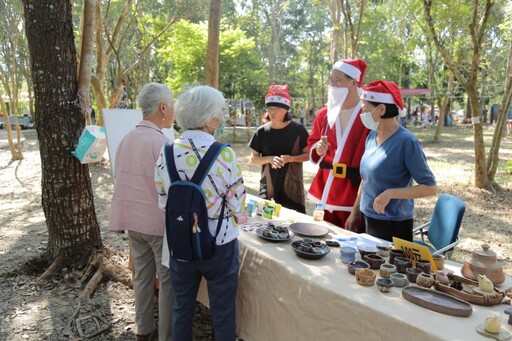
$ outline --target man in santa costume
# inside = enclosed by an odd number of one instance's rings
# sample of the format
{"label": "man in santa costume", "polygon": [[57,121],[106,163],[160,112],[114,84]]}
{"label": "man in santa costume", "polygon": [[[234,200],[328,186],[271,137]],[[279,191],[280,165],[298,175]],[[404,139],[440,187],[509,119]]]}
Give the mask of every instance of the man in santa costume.
{"label": "man in santa costume", "polygon": [[370,131],[363,126],[359,117],[361,110],[360,95],[367,64],[361,59],[342,59],[334,64],[330,75],[328,97],[328,102],[316,115],[311,133],[308,139],[308,145],[310,149],[310,162],[319,165],[319,170],[312,182],[308,195],[309,199],[317,203],[322,203],[325,211],[324,220],[340,227],[362,232],[360,228],[360,219],[354,215],[350,216],[361,179],[359,171],[360,161],[364,151],[366,137]]}

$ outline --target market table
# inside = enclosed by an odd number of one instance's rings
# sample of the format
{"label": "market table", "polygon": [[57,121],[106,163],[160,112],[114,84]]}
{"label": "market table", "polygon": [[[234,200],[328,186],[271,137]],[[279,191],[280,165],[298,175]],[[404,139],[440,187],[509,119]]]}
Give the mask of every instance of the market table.
{"label": "market table", "polygon": [[[241,229],[239,238],[241,259],[237,305],[237,335],[245,341],[290,340],[422,340],[491,340],[477,333],[476,328],[493,312],[499,313],[503,328],[510,332],[512,328],[507,324],[508,316],[504,314],[505,304],[488,307],[474,305],[471,317],[456,317],[435,312],[416,305],[404,299],[401,294],[402,288],[393,287],[390,293],[380,293],[376,286],[366,287],[357,284],[354,276],[348,273],[346,264],[341,263],[339,248],[333,247],[330,253],[320,260],[310,260],[297,257],[290,244],[303,238],[296,235],[292,240],[278,243],[270,242],[259,237],[255,232]],[[283,208],[279,219],[291,222],[313,222],[311,217]],[[329,235],[319,239],[324,240],[335,237],[356,235],[324,222],[319,222],[330,229]],[[445,269],[459,275],[461,265],[447,260]],[[207,305],[209,301],[203,284],[197,300]],[[512,279],[508,277],[500,287],[504,289],[512,287]],[[257,221],[268,223],[269,219],[251,218],[252,222]]]}

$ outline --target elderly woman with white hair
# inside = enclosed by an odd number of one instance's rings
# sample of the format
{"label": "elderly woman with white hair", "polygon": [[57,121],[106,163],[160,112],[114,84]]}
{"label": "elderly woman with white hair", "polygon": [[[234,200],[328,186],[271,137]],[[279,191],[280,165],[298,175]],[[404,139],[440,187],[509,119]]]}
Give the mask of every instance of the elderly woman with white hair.
{"label": "elderly woman with white hair", "polygon": [[[209,259],[184,262],[169,255],[168,249],[164,246],[163,262],[170,268],[175,299],[172,326],[174,340],[192,340],[192,326],[195,308],[196,297],[202,277],[206,279],[207,283],[215,340],[235,341],[235,308],[239,267],[238,231],[234,217],[242,213],[245,191],[240,167],[235,154],[231,147],[227,146],[218,155],[201,185],[205,197],[209,220],[208,228],[212,236],[216,236],[216,246],[214,256]],[[182,181],[191,179],[199,163],[215,140],[214,136],[215,130],[221,126],[224,114],[225,100],[221,92],[209,86],[200,85],[192,87],[179,96],[175,106],[177,123],[184,131],[181,137],[177,138],[172,146],[175,160],[166,160],[165,147],[160,154],[155,171],[155,180],[160,197],[160,208],[165,209],[167,201],[167,195],[171,183],[166,162],[174,162],[178,173]],[[225,211],[221,209],[225,198]],[[172,197],[168,200],[184,200]]]}
{"label": "elderly woman with white hair", "polygon": [[[117,149],[115,161],[115,184],[109,220],[109,230],[116,232],[128,231],[134,271],[133,279],[137,332],[136,341],[152,340],[158,332],[159,340],[171,340],[171,328],[173,295],[170,271],[161,263],[163,238],[165,227],[165,215],[158,207],[158,196],[154,182],[154,168],[161,148],[168,140],[161,129],[171,127],[174,119],[174,108],[173,93],[165,84],[149,83],[143,86],[138,96],[138,102],[143,114],[143,119],[122,140]],[[160,281],[159,294],[159,320],[158,329],[155,328],[154,309],[153,299],[155,294],[154,284],[157,272]]]}

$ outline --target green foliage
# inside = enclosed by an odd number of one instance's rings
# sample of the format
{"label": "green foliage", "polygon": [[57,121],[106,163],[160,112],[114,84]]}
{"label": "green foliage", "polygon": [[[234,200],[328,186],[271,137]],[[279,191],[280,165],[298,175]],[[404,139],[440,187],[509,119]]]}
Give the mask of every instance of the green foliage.
{"label": "green foliage", "polygon": [[512,176],[512,160],[507,160],[509,161],[506,161],[504,165],[505,171],[507,174],[511,174]]}

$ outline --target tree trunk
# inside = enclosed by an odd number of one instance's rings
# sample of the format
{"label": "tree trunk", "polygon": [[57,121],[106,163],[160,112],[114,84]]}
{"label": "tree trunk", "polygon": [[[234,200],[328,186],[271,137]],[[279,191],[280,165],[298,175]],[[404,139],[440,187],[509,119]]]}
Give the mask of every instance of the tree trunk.
{"label": "tree trunk", "polygon": [[210,85],[215,88],[218,88],[219,84],[219,43],[220,29],[221,7],[221,0],[210,0],[210,9],[208,27],[208,44],[206,66],[206,84]]}
{"label": "tree trunk", "polygon": [[23,0],[27,40],[29,46],[35,98],[35,124],[39,141],[42,172],[42,204],[47,224],[49,235],[47,255],[51,260],[63,255],[68,262],[72,256],[88,257],[94,249],[102,247],[99,225],[95,213],[90,175],[88,165],[83,165],[71,154],[84,127],[84,120],[80,111],[77,84],[76,52],[74,42],[71,3],[66,0]]}
{"label": "tree trunk", "polygon": [[493,181],[497,170],[499,158],[499,151],[502,138],[505,131],[505,126],[507,123],[507,113],[512,101],[512,38],[509,44],[509,49],[507,66],[505,76],[504,94],[501,102],[499,111],[497,116],[497,120],[489,153],[489,159],[487,165],[487,172],[489,180]]}
{"label": "tree trunk", "polygon": [[480,106],[480,102],[475,88],[473,86],[473,91],[468,92],[468,101],[469,101],[472,113],[472,121],[474,137],[475,168],[475,186],[478,188],[484,188],[490,183],[487,175],[487,171],[485,149],[483,134],[482,118],[481,113],[479,110]]}
{"label": "tree trunk", "polygon": [[436,130],[433,138],[434,142],[439,142],[445,118],[448,112],[447,108],[449,103],[449,97],[453,89],[454,77],[453,73],[449,73],[447,87],[446,92],[440,101],[439,110],[439,118],[436,126]]}
{"label": "tree trunk", "polygon": [[83,26],[81,44],[80,63],[79,67],[78,90],[81,110],[87,124],[91,124],[91,103],[90,96],[91,76],[94,53],[94,36],[96,5],[96,0],[85,0],[83,12]]}

